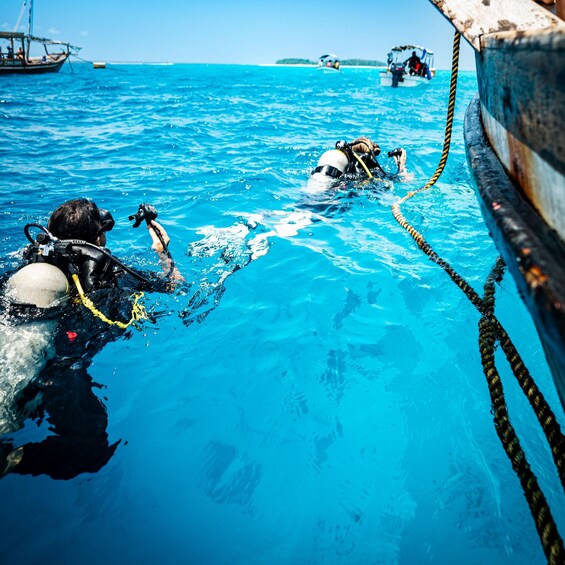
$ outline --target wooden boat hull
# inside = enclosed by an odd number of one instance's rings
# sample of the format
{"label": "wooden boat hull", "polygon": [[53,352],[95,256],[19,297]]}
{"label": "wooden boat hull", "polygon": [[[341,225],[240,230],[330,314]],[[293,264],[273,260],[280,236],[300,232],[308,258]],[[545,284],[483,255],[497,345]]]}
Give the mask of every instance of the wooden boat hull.
{"label": "wooden boat hull", "polygon": [[465,135],[468,159],[473,173],[483,214],[492,236],[514,279],[538,331],[562,403],[565,408],[565,138],[562,133],[565,123],[565,23],[539,4],[528,0],[429,0],[461,33],[475,50],[479,95],[468,108],[465,123]]}
{"label": "wooden boat hull", "polygon": [[469,161],[476,181],[483,214],[493,237],[515,280],[539,333],[561,401],[565,407],[565,138],[562,133],[565,123],[565,33],[562,26],[529,32],[503,32],[481,37],[481,51],[476,54],[476,61],[479,97],[468,109],[465,127],[465,136]]}
{"label": "wooden boat hull", "polygon": [[482,123],[490,143],[511,178],[547,224],[555,229],[560,238],[565,242],[565,138],[563,134],[565,123],[565,32],[563,28],[532,33],[505,32],[483,38],[481,51],[476,58],[479,91],[482,107]]}
{"label": "wooden boat hull", "polygon": [[7,59],[0,60],[0,75],[11,74],[34,74],[57,73],[68,58],[66,54],[60,57],[57,61],[53,61],[33,63],[25,63],[22,61],[15,59],[11,60]]}
{"label": "wooden boat hull", "polygon": [[561,402],[565,407],[565,245],[516,185],[493,149],[483,128],[482,104],[477,95],[467,110],[465,121],[465,139],[468,160],[475,180],[477,193],[482,212],[492,237],[516,282],[520,293],[529,310],[542,342]]}

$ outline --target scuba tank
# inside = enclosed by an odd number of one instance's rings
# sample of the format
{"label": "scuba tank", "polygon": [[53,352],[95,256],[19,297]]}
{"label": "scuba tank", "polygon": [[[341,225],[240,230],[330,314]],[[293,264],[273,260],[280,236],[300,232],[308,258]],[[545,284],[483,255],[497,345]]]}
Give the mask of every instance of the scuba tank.
{"label": "scuba tank", "polygon": [[33,306],[37,308],[48,308],[53,306],[67,295],[69,289],[67,278],[60,268],[48,263],[32,263],[23,267],[9,277],[6,283],[6,296],[12,304]]}
{"label": "scuba tank", "polygon": [[0,320],[0,434],[12,433],[21,427],[29,410],[33,409],[20,397],[23,390],[40,372],[55,354],[54,338],[57,322],[49,314],[49,310],[64,301],[68,295],[68,281],[63,272],[55,266],[47,263],[32,263],[23,267],[9,277],[4,285],[5,297],[11,313],[17,312],[16,316],[3,316]]}
{"label": "scuba tank", "polygon": [[346,154],[340,150],[336,149],[331,149],[322,154],[315,169],[311,173],[312,175],[319,174],[336,179],[344,174],[349,164],[349,160]]}

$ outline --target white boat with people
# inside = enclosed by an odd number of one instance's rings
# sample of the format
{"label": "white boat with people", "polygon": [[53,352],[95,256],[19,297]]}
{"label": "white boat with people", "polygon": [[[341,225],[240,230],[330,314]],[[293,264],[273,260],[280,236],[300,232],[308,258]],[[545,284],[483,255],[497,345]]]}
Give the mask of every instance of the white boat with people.
{"label": "white boat with people", "polygon": [[324,54],[319,58],[317,66],[317,70],[326,73],[334,73],[341,72],[339,58],[334,54]]}
{"label": "white boat with people", "polygon": [[435,77],[434,58],[434,53],[421,46],[408,44],[393,47],[387,55],[387,68],[380,72],[380,86],[403,87],[414,87],[427,84]]}

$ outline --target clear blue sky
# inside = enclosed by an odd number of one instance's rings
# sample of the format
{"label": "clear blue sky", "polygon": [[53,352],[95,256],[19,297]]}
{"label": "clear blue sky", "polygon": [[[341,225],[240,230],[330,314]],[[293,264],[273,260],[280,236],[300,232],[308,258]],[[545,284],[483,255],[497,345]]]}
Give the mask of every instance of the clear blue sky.
{"label": "clear blue sky", "polygon": [[[450,68],[453,28],[428,0],[367,0],[357,3],[333,0],[322,1],[296,0],[212,0],[35,0],[34,33],[39,36],[63,40],[82,47],[80,56],[88,60],[255,64],[273,63],[278,59],[290,57],[316,59],[325,52],[336,53],[341,59],[354,58],[386,60],[386,54],[393,45],[407,43],[422,45],[435,52],[436,68],[443,69]],[[13,30],[24,0],[0,0],[0,30]],[[462,69],[474,69],[474,54],[463,39],[460,65]]]}

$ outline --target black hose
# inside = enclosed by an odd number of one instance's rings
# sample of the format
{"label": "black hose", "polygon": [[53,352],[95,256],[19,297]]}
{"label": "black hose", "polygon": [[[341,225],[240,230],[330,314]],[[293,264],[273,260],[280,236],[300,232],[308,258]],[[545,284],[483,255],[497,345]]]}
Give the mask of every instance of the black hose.
{"label": "black hose", "polygon": [[76,247],[88,247],[100,252],[128,273],[138,280],[150,285],[150,281],[126,265],[105,249],[89,242],[82,240],[60,240],[54,236],[43,226],[39,224],[33,223],[24,226],[24,232],[28,240],[34,245],[42,245],[45,243],[33,239],[29,230],[31,227],[35,227],[43,231],[46,235],[46,243],[52,243],[56,245]]}

